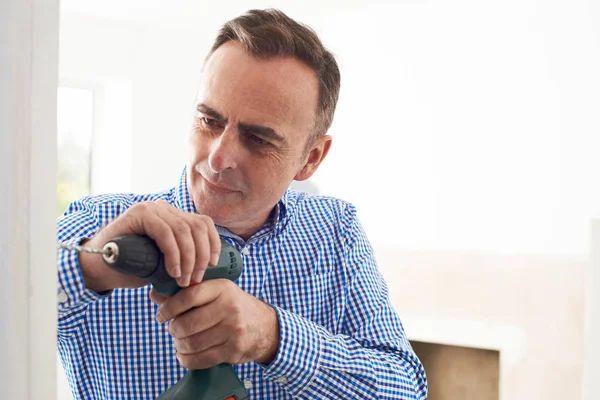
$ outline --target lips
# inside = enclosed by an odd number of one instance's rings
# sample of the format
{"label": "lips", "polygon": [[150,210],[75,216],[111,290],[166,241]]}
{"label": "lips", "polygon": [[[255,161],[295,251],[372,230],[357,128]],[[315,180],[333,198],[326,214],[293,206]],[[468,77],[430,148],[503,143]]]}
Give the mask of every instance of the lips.
{"label": "lips", "polygon": [[231,192],[236,190],[232,189],[231,189],[225,186],[219,185],[221,184],[214,183],[207,179],[204,175],[200,174],[206,185],[207,186],[211,189],[215,191],[224,192]]}
{"label": "lips", "polygon": [[201,164],[197,164],[194,168],[195,172],[199,175],[202,181],[204,182],[203,185],[210,190],[217,191],[222,193],[229,192],[243,192],[243,187],[236,183],[236,179],[231,182],[226,182],[232,179],[223,179],[228,177],[233,179],[233,176],[221,173],[215,173],[210,170],[207,166]]}

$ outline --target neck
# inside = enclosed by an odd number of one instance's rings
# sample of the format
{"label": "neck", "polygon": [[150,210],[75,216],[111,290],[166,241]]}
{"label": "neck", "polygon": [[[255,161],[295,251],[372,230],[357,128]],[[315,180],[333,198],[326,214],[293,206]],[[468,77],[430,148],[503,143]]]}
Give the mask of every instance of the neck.
{"label": "neck", "polygon": [[272,212],[272,210],[264,216],[250,221],[250,220],[241,221],[238,223],[229,224],[225,227],[231,232],[246,241],[267,222]]}
{"label": "neck", "polygon": [[236,235],[240,237],[245,241],[246,241],[264,224],[262,224],[248,228],[229,228],[228,226],[229,231]]}

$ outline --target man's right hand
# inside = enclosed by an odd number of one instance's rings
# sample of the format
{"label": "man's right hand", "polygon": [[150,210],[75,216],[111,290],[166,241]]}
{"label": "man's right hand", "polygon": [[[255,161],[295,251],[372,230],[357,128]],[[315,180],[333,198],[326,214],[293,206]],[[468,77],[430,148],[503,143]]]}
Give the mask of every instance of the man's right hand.
{"label": "man's right hand", "polygon": [[[164,256],[165,266],[169,274],[176,279],[180,286],[185,287],[189,285],[190,281],[201,282],[208,264],[215,266],[218,262],[221,246],[220,239],[214,223],[210,217],[183,212],[164,201],[137,203],[101,230],[89,241],[85,242],[85,246],[93,248],[103,248],[107,242],[120,236],[133,235],[146,235],[154,240]],[[98,254],[79,253],[79,261],[86,287],[97,292],[101,292],[117,288],[136,288],[146,285],[148,281],[120,273],[109,268]]]}

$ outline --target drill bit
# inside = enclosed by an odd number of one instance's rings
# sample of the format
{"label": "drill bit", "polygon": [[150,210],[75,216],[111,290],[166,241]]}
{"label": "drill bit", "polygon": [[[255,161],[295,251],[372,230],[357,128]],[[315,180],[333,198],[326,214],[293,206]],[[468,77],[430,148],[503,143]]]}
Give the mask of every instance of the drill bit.
{"label": "drill bit", "polygon": [[118,256],[118,248],[115,243],[110,242],[105,245],[103,249],[99,249],[81,246],[77,245],[73,245],[62,243],[58,243],[57,249],[63,249],[71,251],[83,252],[102,255],[105,261],[109,263],[113,263]]}

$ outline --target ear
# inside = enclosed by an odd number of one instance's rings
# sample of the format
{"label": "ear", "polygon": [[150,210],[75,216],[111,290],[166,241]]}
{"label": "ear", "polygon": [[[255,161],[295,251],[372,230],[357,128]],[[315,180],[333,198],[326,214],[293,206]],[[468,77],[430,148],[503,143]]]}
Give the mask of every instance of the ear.
{"label": "ear", "polygon": [[307,155],[306,155],[302,169],[298,172],[294,178],[297,181],[302,181],[311,177],[325,158],[329,151],[332,141],[332,137],[327,134],[316,139]]}

